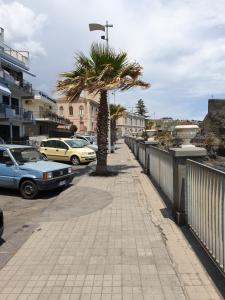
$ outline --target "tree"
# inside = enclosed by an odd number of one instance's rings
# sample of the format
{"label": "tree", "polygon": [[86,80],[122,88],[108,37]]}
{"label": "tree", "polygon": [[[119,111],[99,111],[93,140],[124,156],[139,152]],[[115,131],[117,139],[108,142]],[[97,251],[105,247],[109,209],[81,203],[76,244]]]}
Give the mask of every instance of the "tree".
{"label": "tree", "polygon": [[136,112],[140,115],[146,117],[147,117],[147,112],[148,112],[145,105],[143,100],[141,99],[139,99],[136,105]]}
{"label": "tree", "polygon": [[121,117],[127,115],[126,108],[120,105],[110,104],[110,117],[111,135],[111,142],[113,145],[116,141],[116,121]]}
{"label": "tree", "polygon": [[75,55],[75,66],[73,70],[69,72],[61,73],[62,79],[57,82],[57,90],[65,94],[69,102],[76,102],[82,91],[86,91],[90,93],[99,94],[100,98],[97,123],[97,140],[98,144],[97,161],[96,174],[100,175],[107,173],[107,146],[108,124],[108,117],[107,92],[110,90],[117,90],[124,91],[137,86],[147,88],[151,85],[139,79],[142,74],[142,67],[137,63],[130,63],[127,58],[127,53],[121,52],[116,53],[114,49],[108,47],[102,44],[93,43],[91,47],[89,56],[85,56],[82,52]]}
{"label": "tree", "polygon": [[78,129],[76,125],[74,124],[71,125],[69,130],[72,132],[77,132]]}

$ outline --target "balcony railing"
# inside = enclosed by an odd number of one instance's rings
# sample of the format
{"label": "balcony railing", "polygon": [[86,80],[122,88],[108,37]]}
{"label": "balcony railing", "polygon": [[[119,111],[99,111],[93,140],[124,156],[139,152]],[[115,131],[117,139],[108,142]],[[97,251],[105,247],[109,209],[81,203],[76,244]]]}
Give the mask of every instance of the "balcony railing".
{"label": "balcony railing", "polygon": [[32,84],[27,81],[23,79],[19,80],[17,80],[11,75],[7,72],[3,70],[1,70],[0,73],[0,80],[5,83],[5,82],[11,84],[16,87],[20,89],[22,91],[29,94],[32,94]]}
{"label": "balcony railing", "polygon": [[27,67],[29,66],[29,52],[27,51],[18,51],[13,49],[7,45],[0,41],[0,53],[2,53],[6,55],[12,57],[12,58],[17,60],[23,64]]}
{"label": "balcony railing", "polygon": [[35,120],[40,121],[48,121],[63,125],[69,125],[71,123],[70,120],[58,115],[58,114],[55,113],[48,110],[44,111],[38,111],[33,112],[34,118]]}
{"label": "balcony railing", "polygon": [[0,103],[0,119],[4,119],[6,120],[10,119],[15,120],[20,120],[26,122],[33,122],[33,113],[30,111],[26,111],[25,109],[18,107],[12,107],[8,105]]}

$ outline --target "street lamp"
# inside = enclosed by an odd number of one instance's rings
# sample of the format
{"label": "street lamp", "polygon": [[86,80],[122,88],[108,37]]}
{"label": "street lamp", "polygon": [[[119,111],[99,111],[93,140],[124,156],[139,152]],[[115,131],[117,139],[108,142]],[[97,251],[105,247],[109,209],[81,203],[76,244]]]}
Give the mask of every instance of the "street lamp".
{"label": "street lamp", "polygon": [[[99,31],[103,31],[107,34],[101,36],[101,40],[102,39],[106,41],[107,49],[108,51],[109,45],[109,34],[108,29],[113,27],[113,25],[108,23],[108,21],[107,20],[105,25],[104,25],[96,23],[90,23],[89,26],[89,30],[92,31],[96,31],[101,30]],[[111,153],[111,134],[110,117],[110,102],[108,98],[108,100],[108,135],[108,152]]]}

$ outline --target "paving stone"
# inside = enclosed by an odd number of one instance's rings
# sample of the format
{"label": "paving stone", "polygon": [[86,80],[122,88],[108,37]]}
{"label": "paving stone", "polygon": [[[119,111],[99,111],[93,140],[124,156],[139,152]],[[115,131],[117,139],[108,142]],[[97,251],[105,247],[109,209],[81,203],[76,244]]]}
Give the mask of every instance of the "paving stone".
{"label": "paving stone", "polygon": [[[118,177],[99,177],[83,176],[78,183],[60,194],[61,207],[59,211],[51,211],[51,205],[46,212],[40,225],[41,230],[36,230],[0,272],[0,299],[19,299],[88,300],[152,300],[157,299],[176,300],[191,299],[196,300],[219,299],[219,295],[207,274],[180,231],[170,218],[164,218],[160,210],[165,208],[161,198],[128,149],[124,144],[120,142],[120,148],[113,154],[109,156],[109,164],[119,171]],[[83,207],[79,206],[79,211],[76,211],[76,194],[78,193],[90,197],[84,201]],[[63,201],[71,204],[71,211],[63,211]],[[59,218],[60,211],[64,217]]]}

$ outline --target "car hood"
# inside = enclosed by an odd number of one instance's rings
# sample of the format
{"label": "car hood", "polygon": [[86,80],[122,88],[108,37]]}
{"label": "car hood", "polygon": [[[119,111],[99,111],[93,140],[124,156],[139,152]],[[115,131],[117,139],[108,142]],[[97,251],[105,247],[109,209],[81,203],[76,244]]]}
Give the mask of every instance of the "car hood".
{"label": "car hood", "polygon": [[20,169],[25,170],[33,170],[43,172],[48,172],[57,170],[62,169],[69,168],[69,166],[65,164],[55,162],[51,161],[39,161],[37,162],[29,162],[25,163],[22,165],[20,165]]}
{"label": "car hood", "polygon": [[98,151],[98,146],[94,144],[89,144],[91,145],[87,145],[87,147],[95,151]]}

